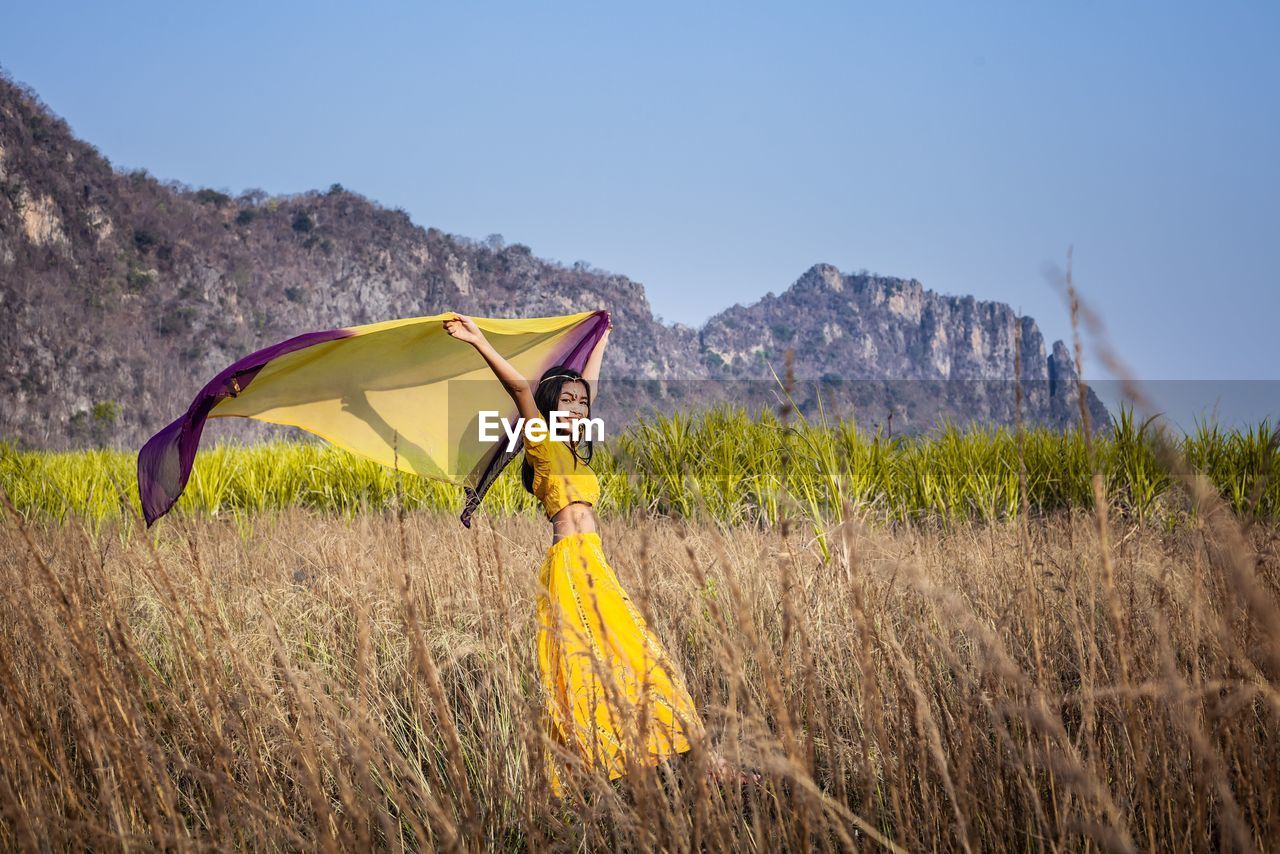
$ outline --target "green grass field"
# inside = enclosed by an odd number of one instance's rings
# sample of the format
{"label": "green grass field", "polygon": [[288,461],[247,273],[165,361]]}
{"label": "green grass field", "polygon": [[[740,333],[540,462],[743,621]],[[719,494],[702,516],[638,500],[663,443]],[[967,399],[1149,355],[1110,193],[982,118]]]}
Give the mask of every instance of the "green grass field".
{"label": "green grass field", "polygon": [[[1202,425],[1191,435],[1166,439],[1165,449],[1184,460],[1189,470],[1175,475],[1161,458],[1161,440],[1151,424],[1139,424],[1127,409],[1112,429],[1087,443],[1082,432],[949,426],[921,438],[869,436],[848,422],[833,425],[787,424],[768,411],[752,419],[741,409],[721,409],[692,416],[653,417],[605,444],[595,464],[602,481],[601,511],[612,514],[648,513],[728,524],[776,524],[783,515],[821,526],[841,517],[844,505],[867,506],[880,518],[896,521],[940,520],[945,523],[1014,519],[1021,511],[1024,480],[1027,510],[1036,515],[1093,505],[1092,472],[1100,471],[1110,509],[1126,517],[1172,525],[1192,511],[1178,478],[1202,474],[1238,514],[1272,518],[1280,509],[1280,435],[1267,423],[1234,432]],[[253,446],[217,445],[200,450],[191,480],[173,513],[182,514],[238,514],[298,507],[344,514],[397,507],[456,512],[461,508],[461,488],[396,472],[320,442],[277,442]],[[23,452],[0,443],[0,485],[23,514],[63,521],[73,515],[94,522],[131,515],[124,503],[138,507],[134,453],[106,450],[59,453]],[[497,514],[538,513],[536,501],[519,484],[519,464],[512,464],[486,497],[482,511]]]}
{"label": "green grass field", "polygon": [[[1079,432],[949,430],[921,439],[866,437],[847,424],[824,428],[725,411],[655,421],[611,441],[603,458],[602,542],[616,572],[682,671],[708,731],[671,780],[641,766],[614,783],[582,764],[570,769],[567,801],[552,800],[538,756],[547,745],[535,652],[537,570],[551,537],[512,466],[469,531],[457,523],[458,487],[402,476],[316,443],[210,448],[202,454],[178,510],[148,531],[137,520],[132,454],[0,452],[0,483],[10,498],[0,530],[0,848],[426,850],[1261,850],[1280,832],[1280,544],[1277,439],[1267,424],[1241,433],[1207,429],[1169,443],[1125,414],[1112,434],[1087,442]],[[761,772],[761,782],[743,791],[705,778],[709,749]]]}

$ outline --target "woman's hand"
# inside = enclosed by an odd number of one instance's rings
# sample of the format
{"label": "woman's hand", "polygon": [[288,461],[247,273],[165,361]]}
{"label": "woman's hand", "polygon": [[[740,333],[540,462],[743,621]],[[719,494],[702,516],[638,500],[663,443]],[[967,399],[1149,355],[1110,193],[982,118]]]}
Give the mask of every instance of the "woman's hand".
{"label": "woman's hand", "polygon": [[454,318],[443,320],[444,327],[448,334],[454,338],[476,346],[486,340],[484,334],[470,317],[455,313]]}

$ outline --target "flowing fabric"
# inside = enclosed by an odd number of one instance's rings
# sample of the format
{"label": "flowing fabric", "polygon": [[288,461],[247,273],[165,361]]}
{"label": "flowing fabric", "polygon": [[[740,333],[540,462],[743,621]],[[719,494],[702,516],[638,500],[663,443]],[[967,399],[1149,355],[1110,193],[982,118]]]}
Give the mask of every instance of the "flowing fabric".
{"label": "flowing fabric", "polygon": [[[252,353],[227,367],[202,388],[184,414],[151,437],[138,454],[138,482],[141,505],[148,527],[174,505],[188,481],[206,419],[235,416],[300,427],[354,453],[399,470],[463,486],[467,498],[461,520],[466,527],[493,480],[521,450],[519,439],[510,451],[500,428],[501,442],[481,441],[478,414],[486,409],[514,422],[518,415],[515,404],[473,347],[448,335],[441,322],[455,314],[447,313],[302,334]],[[580,371],[609,323],[605,310],[561,316],[521,319],[473,318],[495,349],[526,377],[536,377],[558,363]]]}
{"label": "flowing fabric", "polygon": [[[570,534],[550,546],[539,572],[537,655],[547,702],[551,739],[591,766],[605,767],[611,780],[626,774],[628,755],[639,764],[654,765],[665,758],[690,749],[689,734],[699,730],[701,722],[690,695],[662,645],[622,587],[604,555],[598,533]],[[543,759],[554,794],[563,795],[563,784],[557,760],[548,749]]]}

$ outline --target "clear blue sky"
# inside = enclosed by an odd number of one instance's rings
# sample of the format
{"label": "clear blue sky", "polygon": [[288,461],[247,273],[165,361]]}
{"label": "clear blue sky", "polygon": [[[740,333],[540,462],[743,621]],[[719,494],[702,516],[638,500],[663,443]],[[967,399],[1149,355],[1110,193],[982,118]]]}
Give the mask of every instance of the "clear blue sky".
{"label": "clear blue sky", "polygon": [[658,315],[696,325],[722,307],[783,290],[815,261],[919,279],[930,289],[1004,301],[1037,318],[1048,339],[1070,336],[1066,308],[1044,274],[1074,244],[1077,285],[1103,317],[1122,355],[1142,379],[1280,379],[1275,339],[1280,306],[1280,5],[1269,3],[1178,4],[658,3],[308,4],[45,3],[10,4],[0,25],[0,62],[120,167],[137,167],[194,185],[288,193],[341,183],[386,205],[404,207],[417,223],[480,238],[494,232],[565,264],[581,259],[642,282]]}

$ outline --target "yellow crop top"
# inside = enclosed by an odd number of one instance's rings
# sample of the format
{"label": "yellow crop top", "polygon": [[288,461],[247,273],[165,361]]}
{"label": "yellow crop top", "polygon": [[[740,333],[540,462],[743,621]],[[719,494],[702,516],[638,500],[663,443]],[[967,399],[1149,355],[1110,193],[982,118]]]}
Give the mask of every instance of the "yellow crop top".
{"label": "yellow crop top", "polygon": [[549,519],[568,504],[579,501],[594,505],[598,502],[600,493],[599,482],[595,472],[581,459],[576,458],[569,443],[545,437],[537,441],[532,441],[526,436],[524,442],[525,455],[534,470],[533,493],[543,504]]}

